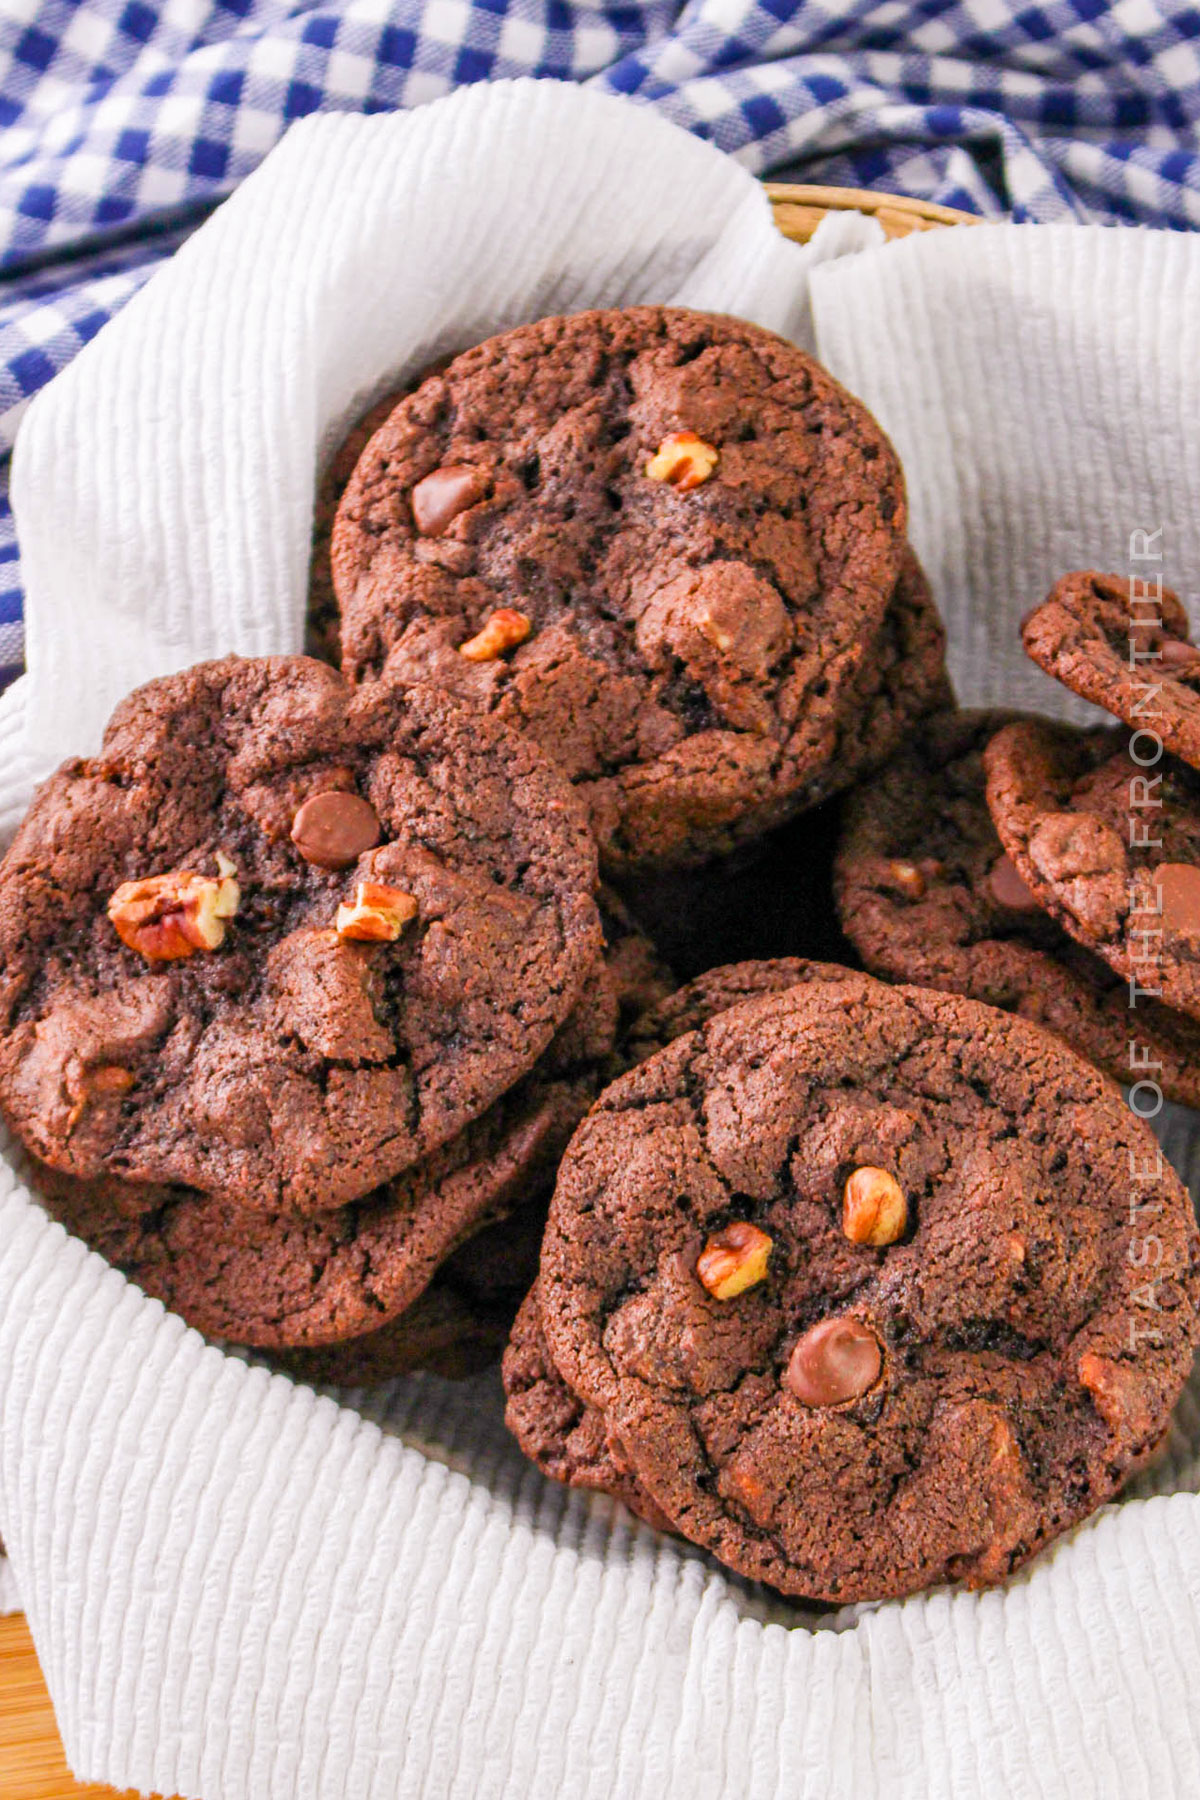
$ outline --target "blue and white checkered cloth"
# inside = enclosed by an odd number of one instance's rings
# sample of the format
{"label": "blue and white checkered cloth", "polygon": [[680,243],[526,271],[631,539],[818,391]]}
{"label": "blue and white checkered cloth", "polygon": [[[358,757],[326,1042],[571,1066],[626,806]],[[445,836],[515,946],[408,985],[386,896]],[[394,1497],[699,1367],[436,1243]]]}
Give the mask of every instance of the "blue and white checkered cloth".
{"label": "blue and white checkered cloth", "polygon": [[317,110],[375,111],[414,107],[465,83],[526,74],[588,83],[652,106],[762,173],[910,193],[979,212],[1032,220],[1071,218],[1182,227],[1200,226],[1200,8],[1169,0],[1049,0],[1027,5],[1001,0],[701,0],[608,4],[601,0],[40,0],[4,0],[0,39],[0,684],[22,664],[22,595],[17,545],[7,501],[7,460],[22,408],[275,143],[290,121]]}

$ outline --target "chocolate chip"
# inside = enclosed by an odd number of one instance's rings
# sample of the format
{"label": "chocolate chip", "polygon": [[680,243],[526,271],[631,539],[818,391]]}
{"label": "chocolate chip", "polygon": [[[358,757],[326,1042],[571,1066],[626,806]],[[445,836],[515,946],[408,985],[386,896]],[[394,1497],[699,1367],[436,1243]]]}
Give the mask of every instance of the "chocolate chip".
{"label": "chocolate chip", "polygon": [[1155,870],[1155,881],[1161,893],[1161,907],[1164,932],[1170,936],[1200,936],[1200,867],[1189,864],[1162,864]]}
{"label": "chocolate chip", "polygon": [[423,536],[434,537],[441,535],[459,513],[478,503],[485,496],[488,487],[487,478],[481,470],[469,465],[447,465],[434,470],[415,485],[411,493],[410,502],[417,529]]}
{"label": "chocolate chip", "polygon": [[993,898],[1001,905],[1014,911],[1027,912],[1041,910],[1038,902],[1018,872],[1011,858],[1006,854],[999,859],[990,872],[988,882]]}
{"label": "chocolate chip", "polygon": [[310,796],[294,815],[291,837],[302,857],[314,866],[334,870],[350,867],[366,851],[378,844],[381,835],[378,817],[368,802],[355,793],[342,791],[326,791]]}
{"label": "chocolate chip", "polygon": [[1166,668],[1182,668],[1191,666],[1200,660],[1200,648],[1181,639],[1163,638],[1160,647],[1161,661]]}
{"label": "chocolate chip", "polygon": [[879,1377],[882,1365],[882,1353],[877,1339],[869,1328],[856,1319],[841,1317],[823,1320],[799,1339],[792,1352],[785,1375],[786,1386],[804,1405],[815,1407],[824,1407],[855,1399],[866,1393]]}

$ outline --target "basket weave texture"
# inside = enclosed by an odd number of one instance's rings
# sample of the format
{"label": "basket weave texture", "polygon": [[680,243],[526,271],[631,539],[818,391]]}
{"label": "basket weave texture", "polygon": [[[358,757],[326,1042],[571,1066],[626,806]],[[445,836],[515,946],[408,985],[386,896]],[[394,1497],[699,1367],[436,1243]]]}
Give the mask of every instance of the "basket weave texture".
{"label": "basket weave texture", "polygon": [[955,225],[977,225],[983,222],[975,215],[900,195],[845,188],[767,183],[766,190],[773,207],[776,224],[785,237],[800,243],[808,242],[827,213],[838,211],[860,211],[878,219],[888,239],[897,239],[915,232]]}

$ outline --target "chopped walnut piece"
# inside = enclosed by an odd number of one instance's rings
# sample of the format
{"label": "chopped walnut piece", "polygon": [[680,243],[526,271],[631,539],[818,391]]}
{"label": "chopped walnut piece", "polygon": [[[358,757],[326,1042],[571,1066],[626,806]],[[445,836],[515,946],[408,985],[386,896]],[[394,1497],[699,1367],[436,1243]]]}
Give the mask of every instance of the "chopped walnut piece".
{"label": "chopped walnut piece", "polygon": [[852,1242],[877,1247],[884,1247],[897,1241],[907,1229],[908,1209],[903,1191],[893,1175],[876,1167],[864,1166],[855,1169],[845,1183],[843,1198],[843,1231]]}
{"label": "chopped walnut piece", "polygon": [[531,635],[532,623],[528,616],[512,608],[501,608],[491,614],[479,632],[459,647],[459,653],[468,660],[476,662],[491,661],[522,643]]}
{"label": "chopped walnut piece", "polygon": [[391,942],[399,938],[406,925],[417,915],[418,903],[413,896],[400,889],[372,882],[360,882],[357,887],[354,901],[340,903],[336,917],[336,931],[343,939],[368,942]]}
{"label": "chopped walnut piece", "polygon": [[106,1096],[128,1093],[135,1084],[135,1076],[129,1069],[116,1065],[101,1065],[88,1072],[84,1080],[86,1091],[93,1096]]}
{"label": "chopped walnut piece", "polygon": [[645,473],[649,479],[666,483],[679,492],[689,491],[703,484],[712,474],[719,459],[719,451],[692,431],[677,431],[664,438],[657,451],[646,465]]}
{"label": "chopped walnut piece", "polygon": [[891,884],[908,899],[919,900],[924,896],[926,889],[925,877],[921,869],[914,863],[904,860],[894,860],[888,863],[888,872]]}
{"label": "chopped walnut piece", "polygon": [[107,913],[123,943],[150,962],[169,961],[218,948],[223,942],[229,920],[235,916],[241,899],[232,862],[220,851],[216,857],[219,873],[216,878],[184,870],[122,883],[109,899]]}
{"label": "chopped walnut piece", "polygon": [[748,1222],[735,1221],[708,1239],[697,1262],[697,1275],[702,1284],[713,1297],[720,1300],[731,1299],[764,1279],[772,1246],[771,1237]]}

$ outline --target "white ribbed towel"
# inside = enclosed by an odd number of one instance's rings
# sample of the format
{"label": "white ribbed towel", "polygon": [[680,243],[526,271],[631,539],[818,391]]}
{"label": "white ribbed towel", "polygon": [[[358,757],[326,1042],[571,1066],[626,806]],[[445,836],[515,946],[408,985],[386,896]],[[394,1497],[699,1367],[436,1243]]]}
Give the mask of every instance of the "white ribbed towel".
{"label": "white ribbed towel", "polygon": [[[494,1376],[458,1387],[420,1378],[336,1404],[207,1345],[49,1222],[29,1199],[12,1156],[0,1162],[0,1520],[75,1770],[84,1777],[209,1800],[874,1800],[1181,1799],[1200,1788],[1200,1728],[1193,1703],[1200,1648],[1200,1395],[1186,1395],[1168,1459],[1123,1506],[1109,1509],[1000,1592],[932,1595],[814,1623],[593,1499],[546,1484],[505,1438]],[[109,706],[137,680],[208,654],[298,648],[314,473],[347,420],[405,368],[520,319],[594,303],[674,300],[738,311],[807,341],[879,412],[909,467],[915,536],[950,624],[955,672],[967,697],[1057,699],[1019,655],[1014,621],[1058,571],[1094,560],[1125,567],[1128,532],[1161,525],[1168,580],[1200,567],[1200,242],[1150,233],[992,227],[886,245],[864,220],[837,221],[803,252],[775,237],[763,196],[741,169],[643,111],[578,90],[518,82],[470,89],[410,116],[307,120],[30,409],[17,444],[14,488],[28,589],[30,673],[0,705],[0,820],[10,824],[53,759],[94,747]],[[1186,1167],[1194,1133],[1174,1114],[1167,1148]]]}

